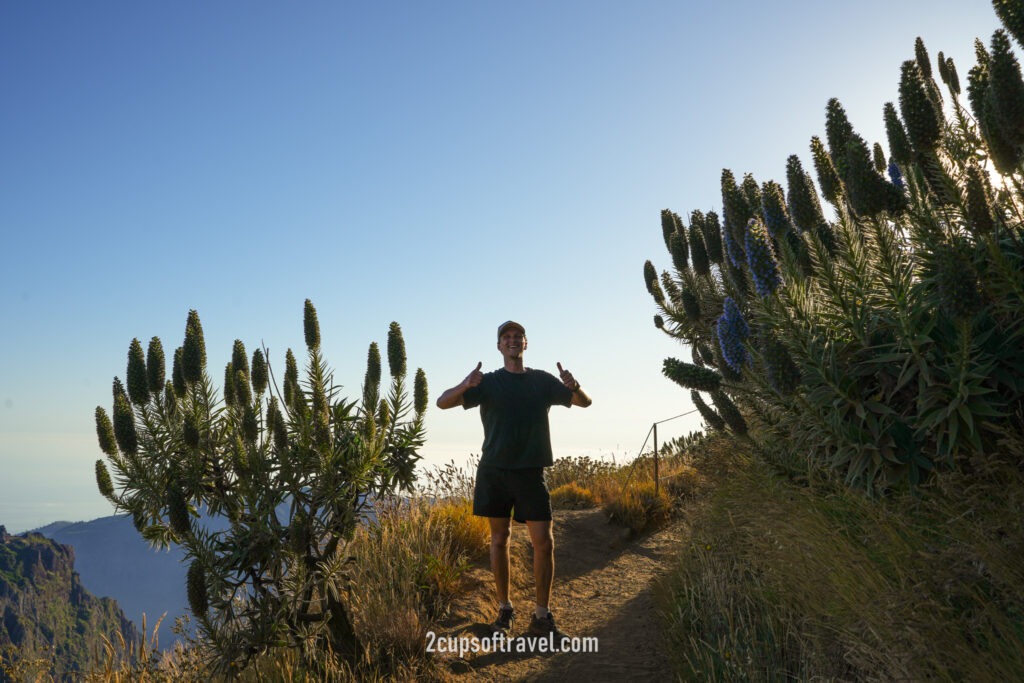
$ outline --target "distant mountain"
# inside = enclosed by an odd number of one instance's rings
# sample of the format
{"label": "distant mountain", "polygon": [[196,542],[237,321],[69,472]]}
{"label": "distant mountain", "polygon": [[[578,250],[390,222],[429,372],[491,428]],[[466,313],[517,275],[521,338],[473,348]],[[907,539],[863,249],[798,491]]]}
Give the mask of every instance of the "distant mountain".
{"label": "distant mountain", "polygon": [[55,522],[34,531],[74,549],[77,569],[83,585],[93,594],[115,598],[125,612],[141,627],[144,613],[150,637],[157,620],[166,613],[158,634],[160,648],[171,647],[178,638],[171,630],[176,617],[185,613],[187,608],[185,588],[187,566],[181,563],[185,553],[175,545],[168,552],[151,548],[134,527],[130,516],[109,516],[86,522]]}
{"label": "distant mountain", "polygon": [[[73,549],[35,533],[12,536],[0,525],[0,649],[9,645],[15,646],[19,657],[49,659],[52,648],[56,671],[62,672],[64,680],[74,680],[85,665],[90,661],[93,650],[101,647],[103,634],[109,637],[118,631],[129,641],[139,639],[138,631],[113,599],[95,597],[83,587],[78,574],[74,571],[75,555]],[[0,669],[0,681],[7,682],[8,678]]]}
{"label": "distant mountain", "polygon": [[[150,637],[157,620],[166,612],[158,633],[158,643],[161,650],[170,647],[180,638],[170,630],[176,618],[186,613],[188,608],[186,590],[187,567],[182,548],[172,545],[168,551],[154,549],[139,534],[128,515],[105,517],[86,522],[58,521],[37,529],[33,533],[38,533],[74,549],[77,569],[84,587],[94,594],[114,598],[129,617],[141,627],[144,613]],[[202,517],[199,523],[209,531],[225,530],[228,525],[225,518]],[[277,507],[278,518],[285,524],[289,514],[289,503],[283,503]],[[374,517],[372,509],[363,514],[364,521]]]}

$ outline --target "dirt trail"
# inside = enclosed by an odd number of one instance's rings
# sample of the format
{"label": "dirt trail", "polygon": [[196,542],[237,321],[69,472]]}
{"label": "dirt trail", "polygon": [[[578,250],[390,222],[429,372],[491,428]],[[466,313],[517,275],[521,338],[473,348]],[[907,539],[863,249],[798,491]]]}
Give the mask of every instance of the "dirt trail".
{"label": "dirt trail", "polygon": [[[455,681],[562,681],[566,680],[603,681],[642,680],[670,680],[672,676],[662,643],[662,629],[652,597],[653,580],[667,571],[686,534],[683,520],[675,519],[667,528],[631,541],[624,529],[609,525],[601,510],[555,512],[555,580],[551,607],[560,629],[570,636],[598,638],[598,652],[568,653],[509,652],[468,655],[465,662],[454,662]],[[453,617],[442,624],[441,635],[485,637],[496,614],[491,573],[479,567],[468,574],[469,591],[454,604]],[[512,525],[512,600],[518,613],[513,636],[525,633],[533,607],[532,550],[525,525]]]}

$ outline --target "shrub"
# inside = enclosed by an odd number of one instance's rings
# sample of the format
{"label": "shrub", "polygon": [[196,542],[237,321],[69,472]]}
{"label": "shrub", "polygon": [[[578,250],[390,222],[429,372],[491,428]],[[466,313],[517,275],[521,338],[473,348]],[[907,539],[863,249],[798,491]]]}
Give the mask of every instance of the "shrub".
{"label": "shrub", "polygon": [[597,504],[591,490],[581,487],[574,482],[558,487],[550,492],[551,504],[554,509],[581,509],[593,507]]}
{"label": "shrub", "polygon": [[670,511],[670,499],[667,492],[661,488],[656,495],[654,483],[635,484],[628,488],[615,499],[605,504],[603,509],[609,516],[610,521],[628,527],[635,535],[660,526],[669,521]]}
{"label": "shrub", "polygon": [[[1024,142],[1024,80],[1007,35],[997,30],[989,52],[978,42],[978,64],[970,72],[967,98],[974,117],[961,102],[952,64],[943,58],[940,69],[951,96],[944,103],[920,39],[915,58],[903,63],[897,90],[899,107],[887,103],[881,112],[889,140],[888,180],[880,172],[885,154],[872,154],[837,99],[826,103],[827,150],[820,137],[811,138],[811,151],[824,197],[835,207],[835,221],[826,219],[814,183],[795,154],[786,161],[788,191],[768,180],[758,201],[754,179],[746,175],[741,188],[728,168],[720,176],[725,224],[719,228],[729,261],[700,276],[679,266],[661,282],[664,291],[688,291],[686,303],[651,288],[662,332],[694,348],[694,364],[666,358],[664,375],[691,390],[712,393],[716,410],[695,401],[711,427],[749,435],[757,442],[776,439],[787,460],[775,462],[799,477],[830,469],[841,472],[849,486],[872,493],[918,486],[936,472],[990,457],[1003,431],[1024,432],[1024,245],[1023,188],[1018,180]],[[701,214],[690,215],[702,230],[710,224]],[[1020,29],[1015,15],[1003,13],[1003,20]],[[669,244],[669,255],[678,266],[679,257]]]}
{"label": "shrub", "polygon": [[[353,627],[343,595],[350,587],[347,546],[369,502],[410,487],[424,436],[423,415],[427,402],[425,377],[417,371],[412,402],[407,394],[405,346],[398,323],[391,323],[386,344],[392,386],[386,397],[379,396],[380,356],[375,343],[370,346],[362,405],[344,400],[322,355],[315,307],[306,299],[303,319],[308,361],[302,381],[294,355],[288,349],[280,392],[261,350],[253,354],[251,368],[242,341],[235,341],[226,371],[223,398],[219,396],[206,370],[206,348],[198,313],[189,312],[183,345],[175,352],[171,380],[166,382],[161,342],[155,337],[145,358],[139,340],[133,340],[128,353],[127,388],[115,377],[113,421],[101,407],[96,409],[97,435],[115,477],[109,475],[106,462],[96,462],[97,485],[118,510],[130,512],[141,535],[156,546],[182,545],[189,563],[187,592],[192,613],[209,656],[208,675],[231,675],[246,667],[256,653],[272,647],[292,647],[307,655],[327,651],[349,661],[358,661],[364,649]],[[225,519],[227,528],[216,531],[199,522],[199,512]]]}
{"label": "shrub", "polygon": [[429,516],[430,526],[437,529],[450,540],[452,553],[456,556],[464,556],[470,559],[477,559],[487,555],[490,542],[490,528],[486,518],[473,515],[471,500],[439,502],[431,508]]}

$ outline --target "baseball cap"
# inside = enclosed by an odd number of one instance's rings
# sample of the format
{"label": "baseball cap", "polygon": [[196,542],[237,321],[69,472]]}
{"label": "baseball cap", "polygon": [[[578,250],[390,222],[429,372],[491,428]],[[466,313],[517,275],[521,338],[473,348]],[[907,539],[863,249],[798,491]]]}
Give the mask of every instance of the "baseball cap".
{"label": "baseball cap", "polygon": [[526,333],[525,328],[517,322],[509,320],[500,325],[498,329],[497,336],[500,340],[501,335],[507,328],[512,327],[519,329],[525,337]]}

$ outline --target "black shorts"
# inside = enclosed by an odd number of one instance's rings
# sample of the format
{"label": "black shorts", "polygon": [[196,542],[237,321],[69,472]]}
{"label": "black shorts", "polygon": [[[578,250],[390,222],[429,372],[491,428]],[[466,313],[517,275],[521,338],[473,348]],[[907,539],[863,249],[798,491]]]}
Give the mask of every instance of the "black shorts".
{"label": "black shorts", "polygon": [[509,469],[484,466],[478,466],[473,503],[473,514],[477,516],[501,518],[513,517],[517,522],[534,521],[551,521],[552,517],[550,497],[543,475],[543,468]]}

